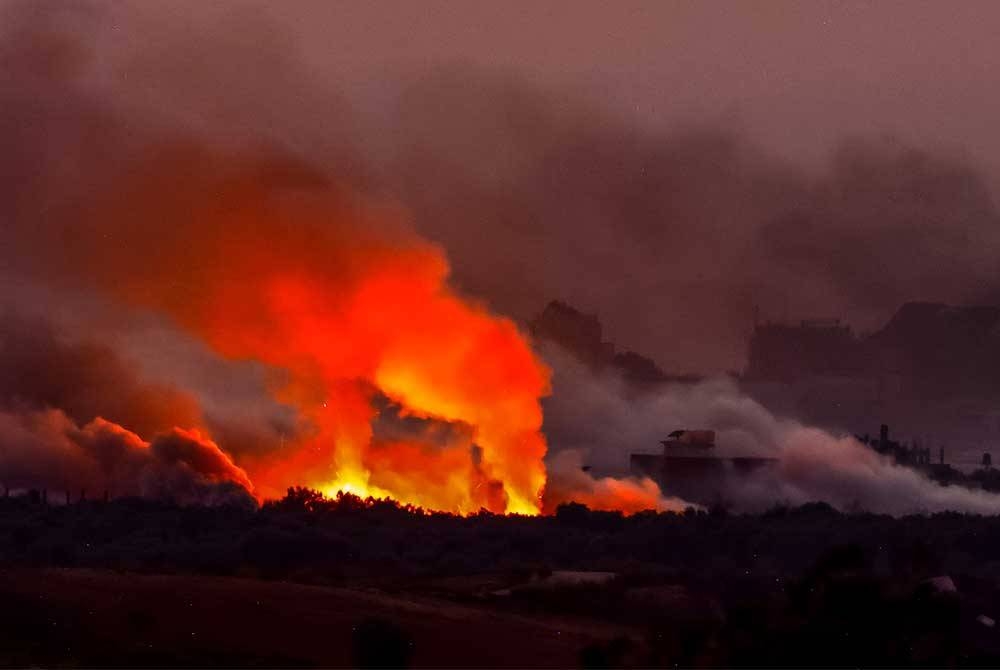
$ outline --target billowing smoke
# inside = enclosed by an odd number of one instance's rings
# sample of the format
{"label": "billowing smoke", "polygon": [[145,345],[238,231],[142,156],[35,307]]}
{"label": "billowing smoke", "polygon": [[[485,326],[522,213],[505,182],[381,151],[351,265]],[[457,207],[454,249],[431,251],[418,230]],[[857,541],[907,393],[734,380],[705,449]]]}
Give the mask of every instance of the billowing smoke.
{"label": "billowing smoke", "polygon": [[[516,324],[493,310],[526,318],[554,294],[607,314],[612,335],[678,369],[736,366],[754,302],[768,313],[796,314],[818,303],[824,311],[871,315],[909,297],[962,301],[996,294],[991,249],[998,233],[996,210],[980,176],[963,163],[890,143],[856,142],[837,152],[826,174],[808,176],[777,161],[736,133],[710,128],[661,133],[635,128],[578,99],[527,85],[519,75],[457,70],[394,80],[381,118],[363,113],[303,65],[283,32],[245,12],[193,27],[157,11],[87,3],[16,3],[5,6],[0,36],[0,203],[3,291],[17,295],[44,285],[60,308],[86,298],[113,307],[114,325],[101,310],[83,316],[77,327],[100,336],[153,314],[175,338],[186,340],[228,381],[253,365],[271,417],[248,428],[225,418],[217,383],[186,387],[152,347],[137,346],[148,381],[116,384],[124,375],[104,344],[68,352],[57,342],[13,340],[26,360],[55,356],[0,388],[9,397],[11,430],[50,436],[92,430],[99,416],[131,432],[135,452],[212,481],[211,449],[154,448],[161,436],[197,428],[199,445],[213,437],[262,496],[276,495],[293,483],[391,496],[441,509],[537,512],[580,494],[597,507],[676,506],[647,481],[624,483],[588,475],[570,453],[550,458],[547,486],[541,400],[548,392],[548,371]],[[699,390],[689,403],[705,402],[713,428],[730,413],[733,443],[792,445],[798,433],[729,389]],[[583,413],[577,429],[558,413],[545,423],[556,447],[591,447],[589,460],[625,443],[635,429],[608,430]],[[383,397],[396,406],[390,413],[431,423],[409,435],[382,429]],[[829,490],[781,490],[791,500],[847,493],[831,482]],[[55,411],[69,427],[39,432],[34,418]],[[905,268],[887,275],[886,255],[906,252]],[[82,480],[101,485],[89,460],[77,456]],[[615,405],[627,416],[644,412],[648,399]],[[559,385],[556,409],[584,391]],[[55,454],[74,452],[60,437]],[[745,410],[759,432],[747,433]]]}
{"label": "billowing smoke", "polygon": [[627,348],[645,352],[671,371],[712,373],[743,369],[747,334],[756,314],[769,321],[838,316],[864,331],[879,327],[905,301],[920,300],[973,305],[1000,299],[994,254],[1000,243],[1000,218],[988,180],[968,159],[886,138],[855,137],[838,143],[821,169],[810,173],[781,161],[735,128],[709,124],[659,131],[632,126],[602,109],[508,74],[452,69],[416,80],[400,101],[398,119],[398,158],[388,169],[421,228],[452,251],[457,281],[512,315],[527,320],[555,296],[603,318],[611,338]]}
{"label": "billowing smoke", "polygon": [[172,386],[143,382],[139,373],[108,346],[89,341],[68,341],[60,338],[53,324],[40,317],[25,318],[12,310],[0,315],[0,400],[0,408],[32,410],[59,409],[75,422],[85,424],[99,416],[145,436],[169,430],[176,425],[200,425],[202,421],[201,408],[194,397]]}
{"label": "billowing smoke", "polygon": [[81,427],[57,409],[14,413],[0,410],[0,471],[4,486],[10,489],[44,489],[53,492],[66,491],[68,499],[88,495],[142,496],[173,500],[182,504],[193,503],[209,504],[230,503],[256,505],[252,495],[252,485],[247,476],[216,444],[197,431],[172,429],[147,442],[134,433],[114,423],[98,418]]}
{"label": "billowing smoke", "polygon": [[[10,393],[25,397],[24,430],[38,436],[32,449],[12,452],[7,466],[15,483],[45,479],[95,481],[101,476],[127,482],[115,488],[151,491],[146,473],[163,464],[232,483],[267,497],[296,485],[390,497],[440,510],[538,513],[546,485],[540,399],[548,392],[548,372],[515,324],[451,290],[444,251],[419,236],[398,213],[361,191],[350,164],[323,165],[281,148],[234,137],[219,142],[156,115],[152,121],[134,117],[135,111],[108,103],[62,60],[64,49],[77,46],[74,33],[58,22],[79,20],[73,13],[41,13],[30,5],[15,17],[21,31],[8,39],[12,59],[23,66],[23,86],[10,96],[13,114],[46,130],[9,128],[15,154],[8,164],[19,181],[5,234],[7,274],[63,292],[86,291],[127,311],[154,312],[228,362],[258,361],[277,373],[267,382],[275,401],[294,407],[304,424],[278,448],[232,458],[201,433],[185,428],[208,424],[195,402],[173,412],[169,402],[186,396],[164,392],[159,422],[170,416],[179,424],[147,443],[124,427],[104,421],[104,411],[139,425],[142,394],[123,384],[119,408],[112,399],[117,360],[105,350],[76,347],[67,357],[80,380],[15,375]],[[384,397],[404,416],[464,427],[453,440],[438,445],[419,435],[375,436],[374,428]],[[68,412],[82,427],[37,428],[38,407],[58,418]],[[24,339],[13,338],[9,357],[30,366],[34,352]],[[617,493],[603,484],[586,495],[609,507]],[[49,338],[39,356],[56,365],[62,345]],[[62,452],[65,471],[33,467]],[[574,493],[562,486],[547,493],[549,504]],[[33,164],[33,150],[44,141],[52,148]],[[77,111],[77,117],[55,109],[57,101]],[[97,161],[95,137],[108,159]],[[656,505],[655,485],[642,493]],[[138,465],[116,467],[115,458]],[[151,455],[148,467],[136,454]]]}
{"label": "billowing smoke", "polygon": [[[52,323],[38,316],[27,318],[9,310],[0,320],[0,367],[4,372],[0,388],[0,485],[12,490],[47,489],[53,494],[87,492],[91,495],[135,495],[171,499],[184,503],[254,502],[253,487],[245,472],[198,428],[183,430],[175,425],[202,426],[205,422],[197,398],[172,386],[149,382],[110,347],[85,340],[72,341],[60,335]],[[139,435],[152,436],[148,443]]]}
{"label": "billowing smoke", "polygon": [[[628,468],[629,453],[661,453],[660,441],[673,429],[710,427],[716,430],[718,456],[776,458],[774,466],[729,478],[724,499],[739,511],[762,511],[776,505],[824,501],[842,510],[900,514],[953,510],[985,514],[1000,513],[1000,495],[956,486],[941,486],[910,468],[899,466],[848,436],[838,436],[776,416],[740,392],[732,381],[722,378],[694,384],[666,384],[651,390],[637,391],[611,372],[597,373],[557,346],[546,346],[543,353],[554,371],[552,396],[545,403],[545,430],[553,444],[576,452],[576,462],[590,464],[595,470],[618,473]],[[568,459],[564,452],[558,458]]]}
{"label": "billowing smoke", "polygon": [[1000,220],[987,177],[965,156],[882,138],[855,137],[835,145],[821,169],[811,173],[781,161],[730,124],[638,126],[580,95],[540,84],[530,73],[455,67],[395,73],[378,70],[376,102],[349,94],[352,89],[306,66],[295,50],[295,37],[248,9],[181,21],[153,5],[58,5],[26,3],[6,13],[3,50],[4,198],[0,207],[37,212],[88,188],[95,171],[89,160],[100,155],[99,174],[137,151],[150,134],[177,132],[217,145],[279,147],[345,179],[399,200],[411,214],[417,231],[446,247],[458,287],[487,300],[501,312],[525,321],[554,296],[603,315],[613,340],[652,356],[672,372],[710,372],[741,368],[755,305],[764,319],[840,316],[864,330],[880,325],[906,300],[954,303],[992,302],[1000,296],[991,252],[1000,244]]}

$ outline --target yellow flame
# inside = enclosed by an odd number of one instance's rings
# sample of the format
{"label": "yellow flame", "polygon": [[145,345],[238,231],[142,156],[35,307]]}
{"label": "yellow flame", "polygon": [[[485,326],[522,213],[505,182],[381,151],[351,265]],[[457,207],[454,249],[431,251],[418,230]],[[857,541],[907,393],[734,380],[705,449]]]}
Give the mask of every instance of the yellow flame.
{"label": "yellow flame", "polygon": [[335,480],[319,487],[322,494],[329,498],[333,498],[340,492],[357,496],[363,499],[370,497],[377,498],[389,498],[394,497],[390,492],[373,485],[369,484],[369,473],[362,470],[351,472],[340,473]]}

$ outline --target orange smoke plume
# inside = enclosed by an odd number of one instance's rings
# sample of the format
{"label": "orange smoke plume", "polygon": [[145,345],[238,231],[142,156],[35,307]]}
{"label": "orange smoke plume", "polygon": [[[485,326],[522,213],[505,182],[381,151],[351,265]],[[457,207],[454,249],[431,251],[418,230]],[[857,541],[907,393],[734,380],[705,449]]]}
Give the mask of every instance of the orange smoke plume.
{"label": "orange smoke plume", "polygon": [[607,511],[621,511],[627,515],[647,510],[682,512],[691,504],[679,499],[664,497],[658,485],[650,478],[634,479],[618,479],[610,477],[594,478],[584,471],[581,454],[574,450],[564,450],[553,457],[543,504],[543,513],[554,513],[559,504],[570,501],[583,504],[591,509]]}
{"label": "orange smoke plume", "polygon": [[[549,392],[549,373],[514,323],[455,293],[447,284],[448,264],[440,248],[416,236],[395,216],[299,165],[253,158],[236,161],[187,147],[130,171],[112,199],[97,205],[81,226],[63,231],[64,269],[95,280],[128,303],[163,312],[226,358],[261,361],[283,374],[272,390],[278,399],[296,407],[311,429],[278,453],[241,463],[259,496],[277,496],[293,485],[393,499],[435,510],[470,513],[484,508],[493,512],[536,514],[559,501],[572,499],[572,491],[547,492],[541,398]],[[405,415],[467,426],[468,439],[443,446],[408,439],[374,440],[375,398],[385,396]],[[658,492],[605,483],[584,486],[588,505],[599,506],[657,507]]]}
{"label": "orange smoke plume", "polygon": [[[391,498],[435,509],[466,513],[485,508],[496,512],[539,513],[545,480],[541,398],[548,391],[549,375],[513,322],[492,315],[484,307],[456,296],[446,285],[448,267],[442,252],[350,194],[329,186],[317,190],[312,176],[295,167],[217,161],[198,152],[171,156],[99,212],[97,226],[112,243],[91,244],[89,271],[101,273],[108,286],[132,303],[165,311],[227,358],[258,360],[288,373],[275,395],[297,407],[314,431],[281,455],[248,465],[258,492],[274,496],[293,484]],[[411,415],[465,423],[473,428],[477,457],[471,446],[433,451],[411,444],[373,444],[374,394],[385,394]],[[137,211],[144,221],[134,226]]]}
{"label": "orange smoke plume", "polygon": [[214,443],[199,431],[175,429],[154,435],[149,442],[118,424],[98,417],[81,427],[59,409],[30,411],[0,410],[0,467],[6,485],[15,488],[78,488],[99,495],[102,490],[118,496],[131,495],[173,499],[183,503],[241,502],[250,500],[255,491],[247,473]]}

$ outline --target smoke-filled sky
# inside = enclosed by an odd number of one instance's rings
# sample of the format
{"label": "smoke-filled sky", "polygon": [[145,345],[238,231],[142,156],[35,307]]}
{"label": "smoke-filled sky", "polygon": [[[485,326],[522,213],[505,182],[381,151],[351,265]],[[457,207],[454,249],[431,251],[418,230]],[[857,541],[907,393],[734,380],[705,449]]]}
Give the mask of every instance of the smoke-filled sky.
{"label": "smoke-filled sky", "polygon": [[985,303],[998,299],[995,258],[1000,245],[995,197],[1000,178],[1000,142],[992,127],[1000,108],[992,76],[1000,56],[994,46],[1000,14],[992,3],[568,3],[507,4],[479,2],[116,3],[87,11],[81,52],[70,56],[99,91],[118,104],[231,141],[263,138],[355,175],[369,187],[402,202],[423,234],[446,246],[459,286],[519,319],[527,319],[554,297],[601,314],[611,338],[682,373],[740,369],[755,304],[766,319],[842,316],[864,331],[879,327],[904,300]]}
{"label": "smoke-filled sky", "polygon": [[995,166],[1000,145],[992,133],[1000,102],[991,78],[1000,58],[994,46],[1000,13],[992,2],[941,3],[937,2],[801,2],[731,3],[677,2],[527,2],[514,7],[484,0],[459,3],[437,0],[429,2],[300,2],[278,6],[264,2],[295,37],[304,58],[319,71],[352,84],[376,89],[378,81],[402,73],[419,76],[421,70],[457,62],[505,69],[541,86],[572,87],[610,108],[658,127],[680,120],[715,119],[738,123],[766,146],[786,156],[814,162],[824,160],[831,144],[847,134],[888,132],[926,143],[964,149]]}
{"label": "smoke-filled sky", "polygon": [[[610,340],[649,355],[669,371],[714,373],[744,366],[745,342],[756,308],[765,319],[842,316],[863,330],[878,327],[906,300],[976,303],[1000,301],[999,141],[991,130],[1000,100],[991,83],[1000,13],[991,4],[609,3],[365,2],[62,2],[0,2],[0,276],[5,314],[0,361],[17,374],[0,387],[0,409],[9,431],[71,455],[97,487],[100,453],[127,454],[135,491],[160,477],[180,481],[193,498],[238,489],[278,494],[287,483],[352,484],[442,508],[537,511],[586,489],[594,505],[629,507],[657,501],[655,487],[585,476],[549,477],[548,500],[535,497],[546,480],[540,399],[549,392],[549,372],[518,327],[555,298],[600,315]],[[409,443],[394,436],[413,419],[432,422]],[[16,460],[25,487],[43,471]],[[387,399],[399,416],[383,421],[378,403]]]}

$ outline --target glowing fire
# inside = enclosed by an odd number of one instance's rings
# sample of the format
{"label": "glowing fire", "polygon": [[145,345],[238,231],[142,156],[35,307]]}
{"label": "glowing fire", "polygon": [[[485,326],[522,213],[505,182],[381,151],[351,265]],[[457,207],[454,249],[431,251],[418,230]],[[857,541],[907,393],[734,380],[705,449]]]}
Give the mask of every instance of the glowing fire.
{"label": "glowing fire", "polygon": [[[333,496],[338,490],[363,496],[389,497],[431,509],[468,513],[484,508],[497,512],[539,514],[546,477],[540,400],[549,390],[549,374],[515,324],[454,293],[447,284],[448,267],[442,251],[383,216],[360,218],[355,196],[274,188],[263,176],[269,171],[200,155],[178,155],[149,172],[125,196],[118,195],[99,225],[112,226],[116,245],[97,245],[88,256],[110,287],[134,303],[164,311],[225,357],[258,360],[288,373],[274,391],[277,398],[295,406],[313,429],[284,451],[242,463],[260,494],[277,497],[289,486],[306,485]],[[431,448],[417,441],[373,441],[374,395],[388,396],[411,416],[456,422],[472,427],[468,442]],[[147,214],[143,230],[131,224],[136,210]],[[137,256],[132,249],[150,250]]]}

